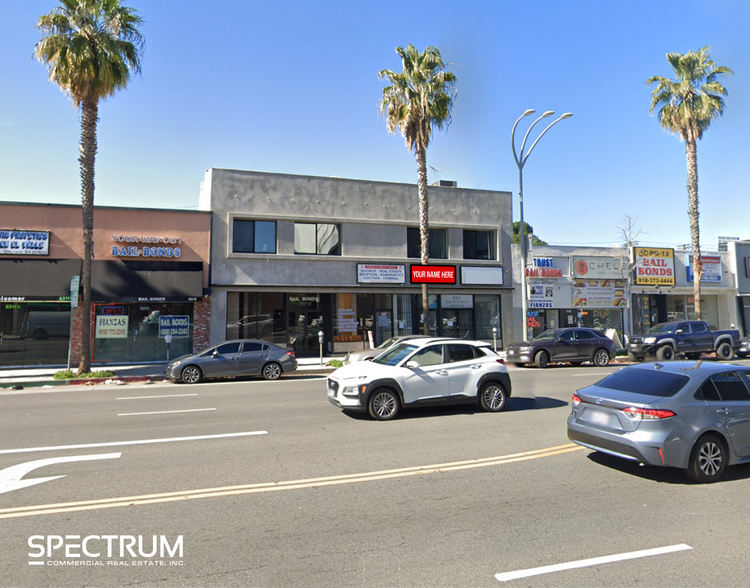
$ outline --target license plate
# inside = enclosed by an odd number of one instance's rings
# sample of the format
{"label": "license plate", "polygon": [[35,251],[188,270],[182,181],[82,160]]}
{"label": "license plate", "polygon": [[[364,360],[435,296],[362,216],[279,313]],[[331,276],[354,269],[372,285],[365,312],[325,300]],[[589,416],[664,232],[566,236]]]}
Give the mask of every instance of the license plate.
{"label": "license plate", "polygon": [[610,416],[608,413],[596,410],[589,410],[586,415],[587,419],[594,424],[605,426],[609,424],[610,420]]}
{"label": "license plate", "polygon": [[513,350],[509,350],[508,353],[510,355],[514,355],[515,353],[515,351]]}

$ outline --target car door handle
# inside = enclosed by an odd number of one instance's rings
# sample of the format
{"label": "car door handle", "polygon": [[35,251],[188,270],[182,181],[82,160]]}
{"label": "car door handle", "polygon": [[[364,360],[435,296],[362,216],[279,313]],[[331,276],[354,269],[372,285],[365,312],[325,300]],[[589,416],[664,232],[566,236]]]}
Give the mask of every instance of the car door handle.
{"label": "car door handle", "polygon": [[481,369],[482,367],[481,365],[477,364],[478,365],[473,365],[472,364],[471,369],[476,370]]}
{"label": "car door handle", "polygon": [[725,415],[732,414],[732,410],[727,408],[719,408],[715,410],[716,413]]}
{"label": "car door handle", "polygon": [[446,370],[436,371],[437,376],[438,375],[445,376],[449,375],[449,372]]}

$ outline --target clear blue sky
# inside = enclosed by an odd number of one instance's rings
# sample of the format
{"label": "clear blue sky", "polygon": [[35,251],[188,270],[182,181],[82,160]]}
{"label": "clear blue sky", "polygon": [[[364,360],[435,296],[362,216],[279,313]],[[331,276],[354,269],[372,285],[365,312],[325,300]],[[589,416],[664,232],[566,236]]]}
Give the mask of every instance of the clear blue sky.
{"label": "clear blue sky", "polygon": [[[386,3],[342,1],[126,0],[145,19],[143,71],[127,89],[101,105],[96,180],[96,204],[140,207],[195,208],[204,171],[211,167],[411,183],[416,183],[416,164],[400,136],[388,134],[376,108],[383,85],[376,76],[381,68],[401,69],[394,47],[401,45],[436,46],[458,78],[458,94],[449,131],[435,134],[427,156],[431,180],[456,180],[461,187],[512,191],[514,219],[518,219],[518,173],[509,144],[513,122],[528,108],[575,113],[551,129],[538,144],[524,168],[524,214],[538,236],[554,244],[610,245],[616,241],[624,215],[637,216],[643,244],[675,246],[689,242],[684,144],[661,129],[656,118],[649,115],[651,89],[644,84],[651,75],[672,76],[665,53],[690,51],[709,44],[715,63],[732,68],[736,76],[723,80],[729,92],[725,116],[714,122],[698,146],[702,245],[713,249],[720,234],[750,239],[748,184],[750,120],[750,51],[748,47],[749,0],[659,2],[635,0],[446,1]],[[56,0],[4,0],[0,31],[0,201],[80,203],[78,157],[79,117],[67,97],[48,81],[45,67],[32,59],[38,17],[57,5]],[[516,138],[519,142],[527,127],[521,124]]]}

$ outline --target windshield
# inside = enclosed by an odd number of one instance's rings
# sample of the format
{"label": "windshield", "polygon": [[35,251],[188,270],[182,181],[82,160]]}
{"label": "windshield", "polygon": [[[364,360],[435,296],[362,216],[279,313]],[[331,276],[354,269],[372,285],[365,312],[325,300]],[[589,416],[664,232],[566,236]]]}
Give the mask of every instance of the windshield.
{"label": "windshield", "polygon": [[405,344],[400,344],[393,347],[373,360],[373,363],[384,364],[384,365],[395,366],[406,357],[412,353],[417,349],[417,345],[411,345],[403,343]]}
{"label": "windshield", "polygon": [[538,340],[550,340],[554,339],[557,333],[555,330],[549,329],[540,334],[533,338],[533,340],[537,341]]}
{"label": "windshield", "polygon": [[647,332],[650,333],[672,333],[674,329],[675,325],[672,323],[660,323],[651,327]]}
{"label": "windshield", "polygon": [[625,368],[606,377],[597,383],[599,387],[645,395],[663,397],[672,397],[689,382],[689,377],[682,374],[651,370]]}

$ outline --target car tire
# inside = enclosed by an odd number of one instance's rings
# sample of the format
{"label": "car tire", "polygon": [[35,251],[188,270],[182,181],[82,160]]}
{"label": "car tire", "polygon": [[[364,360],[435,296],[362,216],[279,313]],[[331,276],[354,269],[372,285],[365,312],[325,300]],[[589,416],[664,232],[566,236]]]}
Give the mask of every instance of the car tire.
{"label": "car tire", "polygon": [[608,351],[604,348],[600,348],[594,353],[592,363],[598,367],[604,367],[608,365],[610,361],[610,355]]}
{"label": "car tire", "polygon": [[685,471],[688,477],[697,482],[702,483],[711,483],[719,480],[726,466],[727,451],[722,440],[714,434],[706,434],[697,441],[691,453],[688,467]]}
{"label": "car tire", "polygon": [[274,362],[270,362],[263,367],[262,372],[264,379],[269,380],[276,380],[280,378],[283,371],[279,363]]}
{"label": "car tire", "polygon": [[579,367],[581,366],[583,362],[577,361],[572,361],[574,362],[569,362],[571,366],[575,367]]}
{"label": "car tire", "polygon": [[203,378],[201,370],[196,366],[191,365],[184,368],[183,369],[180,377],[181,381],[187,384],[192,384],[199,383]]}
{"label": "car tire", "polygon": [[632,353],[628,352],[628,357],[630,361],[638,363],[642,362],[644,358],[643,357],[639,357],[637,356]]}
{"label": "car tire", "polygon": [[664,345],[657,350],[656,355],[656,359],[660,361],[669,361],[673,360],[675,355],[674,350],[670,345]]}
{"label": "car tire", "polygon": [[539,368],[546,368],[549,363],[549,354],[545,351],[539,351],[534,357],[534,361],[535,365]]}
{"label": "car tire", "polygon": [[379,388],[372,393],[368,401],[368,412],[373,419],[383,421],[390,420],[396,417],[400,410],[400,400],[397,393],[388,388]]}
{"label": "car tire", "polygon": [[734,357],[734,351],[731,345],[727,342],[723,342],[716,348],[716,354],[719,360],[732,360]]}
{"label": "car tire", "polygon": [[479,396],[480,405],[483,410],[487,412],[499,412],[505,409],[507,401],[507,394],[502,385],[496,382],[489,382],[484,384],[481,388]]}

